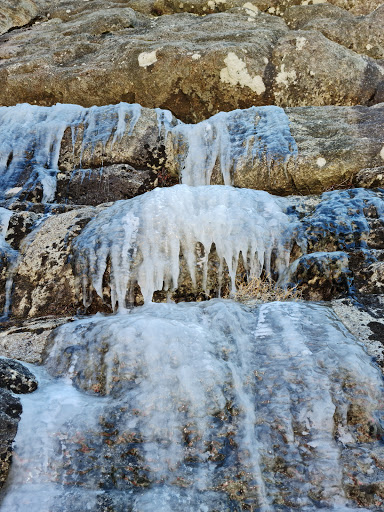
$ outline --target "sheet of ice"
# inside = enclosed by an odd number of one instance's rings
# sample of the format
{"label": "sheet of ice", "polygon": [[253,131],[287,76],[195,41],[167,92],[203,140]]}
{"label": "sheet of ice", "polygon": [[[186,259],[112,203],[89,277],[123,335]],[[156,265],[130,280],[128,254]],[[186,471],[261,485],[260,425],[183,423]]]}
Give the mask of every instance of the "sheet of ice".
{"label": "sheet of ice", "polygon": [[181,252],[185,259],[194,284],[196,280],[196,243],[202,243],[206,257],[199,263],[206,277],[208,256],[213,243],[220,261],[218,273],[222,273],[224,262],[228,265],[233,291],[240,253],[245,261],[246,269],[250,276],[259,276],[263,268],[270,274],[272,254],[276,257],[275,266],[279,272],[288,266],[293,239],[298,239],[296,222],[284,213],[284,199],[274,197],[266,192],[221,186],[189,187],[185,185],[178,185],[171,188],[156,189],[138,197],[124,201],[119,201],[96,216],[76,239],[73,246],[78,272],[81,277],[85,300],[91,287],[102,297],[103,277],[110,261],[111,306],[124,306],[127,289],[131,292],[135,284],[139,283],[145,302],[151,301],[155,290],[172,290],[177,289]]}
{"label": "sheet of ice", "polygon": [[225,185],[233,185],[233,176],[236,172],[238,165],[246,163],[251,167],[258,163],[266,163],[269,169],[273,161],[286,167],[289,159],[296,157],[298,152],[296,143],[290,132],[289,119],[282,108],[275,106],[265,106],[227,112],[220,112],[209,119],[194,125],[180,124],[172,128],[172,133],[174,152],[179,162],[182,183],[193,186],[209,185],[214,168],[218,165]]}
{"label": "sheet of ice", "polygon": [[353,189],[332,191],[322,194],[320,203],[315,209],[312,215],[304,219],[304,224],[308,231],[308,238],[313,237],[315,240],[320,237],[325,237],[331,233],[335,238],[339,246],[340,250],[351,249],[367,249],[367,241],[370,231],[370,220],[378,218],[384,225],[384,191],[379,190],[375,191],[359,188]]}
{"label": "sheet of ice", "polygon": [[126,129],[131,134],[141,113],[141,105],[121,103],[120,104],[86,109],[78,105],[64,104],[58,104],[51,107],[42,107],[26,104],[21,104],[10,107],[0,107],[0,197],[17,196],[24,190],[40,182],[43,187],[43,202],[50,202],[54,200],[61,142],[65,131],[69,127],[72,131],[72,139],[75,140],[77,131],[81,125],[84,129],[82,148],[89,146],[93,149],[99,142],[104,146],[113,135],[113,142],[122,137]]}
{"label": "sheet of ice", "polygon": [[[366,473],[358,476],[371,484],[384,478],[379,464],[384,448],[373,437],[364,442],[359,436],[359,427],[349,420],[351,408],[361,407],[363,421],[377,422],[382,404],[382,376],[362,348],[326,306],[304,303],[269,303],[254,309],[223,299],[199,303],[151,304],[109,317],[98,316],[69,323],[59,328],[45,364],[49,372],[64,379],[50,381],[40,370],[40,386],[37,393],[22,397],[24,410],[16,442],[16,455],[1,512],[25,512],[28,502],[28,512],[52,512],[52,502],[55,512],[78,510],[103,511],[99,503],[103,492],[111,510],[143,512],[237,510],[242,499],[255,510],[277,512],[297,508],[304,512],[320,510],[353,512],[364,510],[346,497],[345,489],[352,485],[349,478],[358,453],[363,451]],[[381,506],[372,504],[369,510],[379,511]],[[77,509],[69,505],[75,498]],[[233,491],[241,487],[243,495]]]}

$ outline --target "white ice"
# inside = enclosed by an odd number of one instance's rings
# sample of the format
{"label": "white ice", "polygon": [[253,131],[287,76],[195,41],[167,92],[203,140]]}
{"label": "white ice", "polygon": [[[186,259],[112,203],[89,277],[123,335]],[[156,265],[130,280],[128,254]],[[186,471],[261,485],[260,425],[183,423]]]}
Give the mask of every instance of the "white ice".
{"label": "white ice", "polygon": [[285,212],[285,200],[272,196],[266,192],[221,186],[189,187],[185,185],[178,185],[171,188],[156,189],[133,199],[117,202],[96,216],[85,228],[73,244],[79,272],[82,277],[85,298],[87,288],[91,286],[102,296],[103,277],[110,259],[110,278],[112,306],[124,307],[127,288],[131,291],[137,282],[140,286],[145,302],[151,301],[155,290],[175,290],[178,284],[181,252],[185,259],[194,284],[196,280],[196,245],[199,241],[205,249],[205,259],[199,262],[206,277],[208,255],[214,243],[221,264],[218,273],[222,272],[224,262],[228,265],[233,291],[235,287],[235,277],[241,252],[249,276],[259,276],[263,269],[270,274],[272,253],[276,256],[276,268],[279,273],[288,266],[293,239],[297,239],[297,224]]}
{"label": "white ice", "polygon": [[[94,149],[97,143],[104,145],[113,137],[113,142],[122,137],[126,130],[131,134],[141,113],[141,105],[121,103],[122,104],[99,107],[84,108],[78,105],[64,104],[57,104],[51,107],[43,107],[26,104],[20,104],[10,107],[0,107],[0,138],[2,142],[0,148],[0,196],[7,196],[7,191],[18,188],[20,178],[26,181],[20,191],[39,182],[43,187],[43,202],[52,202],[55,196],[56,188],[56,177],[62,139],[67,128],[71,128],[73,143],[80,125],[84,128],[82,143],[82,149],[88,146]],[[28,172],[28,179],[22,178],[24,172]]]}
{"label": "white ice", "polygon": [[197,124],[179,124],[171,128],[174,154],[179,163],[179,167],[182,183],[193,186],[209,185],[214,168],[217,164],[225,185],[231,185],[238,166],[246,163],[249,168],[259,163],[267,163],[268,169],[273,162],[286,166],[290,158],[296,159],[298,151],[296,143],[290,132],[289,119],[282,108],[274,106],[254,107],[243,110],[238,109],[230,112],[221,112],[208,119]]}

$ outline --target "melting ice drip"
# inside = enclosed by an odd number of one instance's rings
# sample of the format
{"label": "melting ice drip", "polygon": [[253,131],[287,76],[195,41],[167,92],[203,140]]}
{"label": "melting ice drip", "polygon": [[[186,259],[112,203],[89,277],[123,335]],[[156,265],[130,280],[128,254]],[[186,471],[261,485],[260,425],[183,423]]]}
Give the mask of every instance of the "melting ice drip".
{"label": "melting ice drip", "polygon": [[[65,382],[43,380],[37,393],[22,397],[24,410],[16,441],[16,454],[1,512],[101,511],[109,507],[116,512],[154,512],[196,512],[241,510],[245,505],[254,510],[276,512],[297,509],[306,512],[318,510],[345,512],[362,511],[349,496],[358,496],[359,486],[373,485],[383,479],[382,461],[384,450],[373,433],[382,396],[382,377],[360,345],[325,306],[300,303],[270,303],[253,310],[230,301],[215,300],[203,303],[152,304],[116,315],[79,320],[59,328],[45,364],[49,373],[66,378]],[[356,464],[360,465],[359,484],[353,477]],[[370,510],[382,510],[379,504],[371,504]],[[30,437],[31,425],[35,432],[32,444]]]}
{"label": "melting ice drip", "polygon": [[[43,202],[50,202],[54,200],[56,188],[56,181],[61,143],[66,129],[71,128],[73,145],[80,125],[84,130],[81,148],[90,147],[94,149],[100,141],[104,147],[110,139],[114,142],[123,136],[126,131],[131,134],[141,113],[141,105],[121,103],[116,106],[93,107],[86,109],[78,105],[60,104],[50,107],[42,107],[26,104],[22,104],[12,107],[0,107],[0,138],[2,142],[0,148],[0,196],[10,197],[17,196],[22,190],[39,182],[43,187]],[[27,178],[23,177],[25,173],[29,174]]]}
{"label": "melting ice drip", "polygon": [[[23,104],[12,107],[0,107],[0,137],[2,141],[0,149],[0,197],[16,197],[24,190],[41,182],[43,189],[43,202],[54,201],[61,144],[66,129],[71,128],[73,146],[80,128],[82,128],[81,157],[85,149],[92,151],[100,144],[105,148],[108,142],[112,145],[124,136],[135,137],[135,127],[143,112],[139,104],[120,104],[86,109],[77,105],[60,104],[50,107],[42,107]],[[185,124],[175,119],[169,111],[156,109],[159,139],[159,146],[165,146],[168,160],[164,164],[180,175],[181,182],[193,186],[210,184],[214,167],[218,165],[225,184],[230,185],[233,181],[233,175],[240,164],[252,167],[255,161],[265,160],[268,166],[274,161],[285,166],[291,157],[297,156],[297,146],[290,132],[288,117],[280,107],[268,106],[217,114],[210,119],[194,125]]]}
{"label": "melting ice drip", "polygon": [[[275,266],[278,273],[288,266],[293,239],[298,239],[297,226],[284,211],[285,201],[265,192],[221,186],[192,187],[178,185],[171,188],[157,189],[130,200],[119,201],[96,216],[76,239],[73,244],[78,273],[82,278],[84,297],[88,297],[86,292],[93,287],[99,296],[103,297],[103,278],[110,262],[111,305],[124,307],[127,289],[132,292],[135,284],[139,284],[145,302],[151,301],[155,290],[175,290],[178,286],[181,253],[185,259],[192,282],[196,286],[196,269],[198,264],[203,270],[203,290],[207,285],[208,257],[213,243],[220,262],[218,273],[219,279],[226,263],[234,292],[236,274],[241,253],[248,276],[259,276],[264,268],[268,275],[271,270],[271,258],[275,259]],[[199,262],[195,252],[197,243],[203,244],[204,256]]]}
{"label": "melting ice drip", "polygon": [[221,112],[207,120],[194,125],[179,124],[172,128],[174,150],[178,157],[181,178],[181,182],[191,186],[210,185],[214,167],[218,165],[225,185],[232,185],[234,175],[240,164],[252,168],[257,160],[261,163],[264,159],[269,169],[273,161],[286,167],[290,159],[296,157],[298,153],[297,145],[290,132],[289,119],[282,108],[274,106],[254,107],[243,110],[238,109],[230,112]]}

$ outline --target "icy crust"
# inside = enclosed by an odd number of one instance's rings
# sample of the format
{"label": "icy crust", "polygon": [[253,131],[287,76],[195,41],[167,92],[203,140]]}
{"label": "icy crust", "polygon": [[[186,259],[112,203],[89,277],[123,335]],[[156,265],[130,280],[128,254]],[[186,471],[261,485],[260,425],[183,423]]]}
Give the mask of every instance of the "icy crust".
{"label": "icy crust", "polygon": [[[196,265],[203,269],[205,288],[208,258],[213,243],[220,262],[218,272],[220,277],[225,263],[228,267],[233,291],[240,254],[243,258],[245,268],[250,276],[259,276],[264,268],[268,275],[271,270],[271,260],[273,255],[275,267],[278,273],[288,266],[293,239],[298,239],[297,224],[284,211],[285,201],[265,192],[221,186],[189,187],[185,185],[177,185],[171,188],[157,189],[130,200],[119,201],[96,216],[76,239],[73,244],[77,272],[81,279],[86,303],[89,290],[93,288],[102,298],[103,294],[103,279],[108,266],[112,306],[124,306],[127,290],[132,293],[136,282],[140,287],[145,302],[150,302],[156,290],[173,290],[177,288],[180,269],[180,256],[184,257],[194,285],[196,282]],[[205,256],[199,260],[196,255],[196,243],[202,244]]]}
{"label": "icy crust", "polygon": [[[104,148],[109,142],[112,149],[115,142],[126,135],[135,136],[134,129],[142,114],[142,107],[137,104],[121,103],[117,105],[86,108],[77,105],[59,104],[49,107],[22,104],[10,107],[0,107],[0,138],[2,142],[0,149],[0,198],[16,197],[40,183],[43,189],[43,202],[52,202],[55,196],[59,157],[62,139],[67,128],[71,128],[73,146],[80,128],[81,132],[80,169],[82,155],[85,149],[92,152],[100,143]],[[213,171],[218,166],[225,184],[233,184],[233,176],[238,166],[246,164],[253,167],[257,161],[267,163],[268,168],[274,161],[286,166],[289,159],[297,155],[297,146],[290,132],[289,120],[282,107],[266,106],[220,113],[207,120],[195,125],[188,125],[174,119],[168,110],[155,109],[158,123],[159,145],[164,145],[169,161],[166,165],[175,166],[174,173],[179,174],[182,183],[195,186],[210,184]]]}
{"label": "icy crust", "polygon": [[172,128],[172,139],[180,170],[182,183],[193,186],[210,185],[213,171],[217,165],[225,185],[232,185],[234,175],[239,165],[253,167],[257,162],[266,163],[269,169],[273,162],[286,166],[291,158],[296,158],[298,151],[296,143],[290,132],[289,119],[282,108],[275,106],[253,107],[243,110],[238,109],[230,112],[220,112],[209,119],[194,125],[179,124]]}
{"label": "icy crust", "polygon": [[[42,378],[37,393],[22,397],[24,411],[16,441],[16,452],[7,494],[0,511],[25,512],[26,503],[30,512],[70,512],[74,510],[102,510],[98,503],[108,503],[115,511],[153,512],[154,508],[166,512],[181,510],[186,512],[243,509],[245,504],[255,510],[275,512],[297,509],[307,512],[318,510],[365,511],[349,498],[351,486],[372,486],[383,480],[384,474],[380,462],[384,455],[383,447],[370,432],[377,424],[382,403],[382,379],[379,371],[355,339],[325,306],[301,303],[270,303],[253,310],[230,301],[214,300],[202,303],[152,304],[110,317],[98,316],[69,323],[59,328],[46,362],[47,369],[53,376],[65,378],[64,382]],[[358,483],[353,478],[356,461],[362,464]],[[382,511],[378,495],[368,510]],[[108,419],[108,431],[102,429],[102,416]],[[35,433],[33,443],[30,437],[31,426]]]}
{"label": "icy crust", "polygon": [[0,138],[2,142],[0,148],[0,197],[7,198],[20,195],[22,191],[39,183],[43,186],[43,202],[50,202],[54,200],[56,188],[56,179],[61,143],[65,130],[71,127],[73,144],[76,139],[76,133],[81,125],[84,130],[82,141],[82,148],[88,147],[95,148],[99,142],[104,146],[112,137],[112,143],[123,136],[126,130],[131,134],[141,114],[141,107],[137,104],[121,104],[101,107],[92,107],[87,109],[77,105],[65,104],[58,104],[51,107],[43,107],[26,104],[21,104],[10,107],[0,107]]}
{"label": "icy crust", "polygon": [[340,249],[341,250],[366,249],[368,248],[367,240],[371,231],[371,227],[370,223],[376,219],[384,225],[384,190],[373,191],[360,188],[355,189],[332,191],[322,194],[320,204],[316,207],[314,212],[304,220],[304,227],[307,231],[308,240],[326,239],[332,236]]}

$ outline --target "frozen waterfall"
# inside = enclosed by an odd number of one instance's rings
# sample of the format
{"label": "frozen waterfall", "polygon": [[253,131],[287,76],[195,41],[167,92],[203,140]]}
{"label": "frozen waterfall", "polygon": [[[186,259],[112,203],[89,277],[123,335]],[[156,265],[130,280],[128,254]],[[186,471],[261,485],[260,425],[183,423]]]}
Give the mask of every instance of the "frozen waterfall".
{"label": "frozen waterfall", "polygon": [[[56,177],[60,167],[60,156],[66,131],[70,131],[69,147],[76,156],[74,166],[84,170],[93,165],[92,156],[97,150],[101,154],[108,144],[111,151],[117,142],[121,142],[125,150],[130,154],[129,145],[143,146],[148,132],[156,132],[153,142],[156,146],[150,151],[164,151],[163,164],[167,171],[179,176],[181,183],[194,186],[211,184],[212,175],[216,168],[224,184],[231,185],[237,168],[241,166],[253,167],[257,162],[265,162],[269,170],[272,163],[286,167],[290,159],[295,159],[297,155],[296,143],[290,132],[289,120],[283,109],[275,106],[257,107],[229,112],[223,112],[195,125],[185,124],[175,119],[168,110],[157,109],[143,117],[141,105],[121,103],[117,105],[86,108],[77,105],[59,104],[52,107],[43,107],[25,104],[8,107],[0,107],[0,138],[2,142],[0,149],[0,199],[20,198],[39,184],[42,188],[42,202],[54,202],[56,190]],[[143,127],[141,135],[137,127],[141,122]],[[102,159],[97,165],[102,169]]]}
{"label": "frozen waterfall", "polygon": [[[216,299],[205,303],[152,304],[116,315],[92,317],[64,325],[58,330],[46,360],[46,369],[57,381],[40,370],[40,387],[36,393],[23,397],[23,420],[16,439],[16,455],[5,498],[0,509],[4,512],[50,512],[112,510],[117,512],[198,511],[251,509],[260,511],[317,510],[350,512],[364,509],[354,507],[349,495],[356,463],[365,464],[367,482],[383,472],[377,462],[384,454],[376,433],[382,413],[382,377],[362,348],[325,305],[298,303],[269,303],[253,309],[230,301]],[[29,438],[32,427],[35,439]]]}

